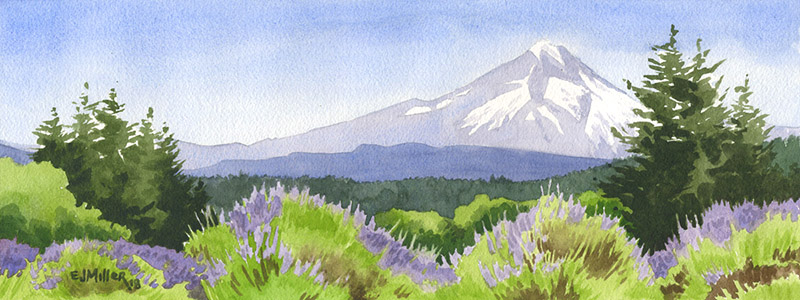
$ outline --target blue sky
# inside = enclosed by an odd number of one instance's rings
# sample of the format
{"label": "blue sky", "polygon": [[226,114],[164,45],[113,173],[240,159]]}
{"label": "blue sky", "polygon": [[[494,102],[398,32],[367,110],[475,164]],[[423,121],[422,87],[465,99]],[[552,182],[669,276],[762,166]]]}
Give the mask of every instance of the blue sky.
{"label": "blue sky", "polygon": [[800,126],[800,1],[617,1],[519,1],[436,2],[372,1],[291,1],[262,4],[255,1],[203,1],[203,5],[142,1],[100,2],[61,2],[1,1],[0,12],[0,140],[31,144],[36,141],[31,131],[49,116],[49,108],[55,106],[64,116],[72,113],[71,104],[82,92],[82,82],[89,81],[92,95],[99,98],[114,86],[128,107],[124,117],[133,120],[143,117],[148,106],[154,106],[157,121],[166,121],[179,139],[204,144],[235,142],[250,143],[266,138],[283,137],[353,118],[410,98],[432,99],[466,84],[496,66],[517,56],[543,37],[564,46],[612,83],[622,86],[622,77],[638,81],[645,72],[651,45],[665,42],[670,24],[676,24],[683,49],[694,51],[694,40],[701,37],[714,58],[727,60],[720,72],[725,75],[724,86],[739,84],[748,73],[755,93],[751,100],[771,116],[767,120],[774,124]]}

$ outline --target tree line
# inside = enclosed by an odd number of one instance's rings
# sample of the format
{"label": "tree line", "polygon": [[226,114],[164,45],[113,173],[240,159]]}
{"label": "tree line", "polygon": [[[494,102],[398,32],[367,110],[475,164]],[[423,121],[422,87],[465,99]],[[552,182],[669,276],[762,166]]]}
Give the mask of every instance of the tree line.
{"label": "tree line", "polygon": [[142,244],[159,245],[174,249],[182,249],[182,243],[188,239],[186,233],[201,227],[200,218],[209,200],[202,181],[184,175],[181,171],[182,163],[177,159],[178,151],[176,141],[166,125],[158,129],[153,123],[154,111],[150,107],[145,118],[133,123],[119,117],[125,109],[125,105],[118,101],[116,92],[113,88],[105,99],[91,102],[87,93],[89,88],[87,82],[79,101],[72,102],[76,112],[72,117],[72,124],[63,124],[55,108],[52,109],[52,119],[46,121],[33,133],[38,136],[37,143],[42,146],[31,156],[35,162],[48,161],[65,172],[69,183],[67,189],[75,195],[76,206],[85,205],[100,210],[102,219],[127,227],[131,232],[132,241]]}

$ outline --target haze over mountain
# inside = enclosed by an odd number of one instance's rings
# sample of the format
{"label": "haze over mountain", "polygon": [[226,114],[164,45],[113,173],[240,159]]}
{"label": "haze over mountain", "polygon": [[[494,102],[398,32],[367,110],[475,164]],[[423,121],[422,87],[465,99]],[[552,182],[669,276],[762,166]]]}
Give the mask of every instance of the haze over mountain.
{"label": "haze over mountain", "polygon": [[792,135],[796,136],[800,136],[800,127],[775,126],[771,132],[770,133],[770,138],[785,138]]}
{"label": "haze over mountain", "polygon": [[294,153],[287,156],[260,160],[226,160],[209,167],[185,171],[188,175],[203,176],[244,174],[295,177],[309,176],[314,177],[336,176],[361,181],[399,180],[417,177],[443,177],[449,179],[481,179],[488,180],[492,176],[505,178],[516,181],[535,180],[557,176],[605,164],[611,161],[603,159],[573,157],[527,151],[475,146],[450,146],[437,148],[422,144],[407,143],[388,147],[373,145],[360,145],[353,152],[339,153]]}
{"label": "haze over mountain", "polygon": [[626,156],[625,146],[614,139],[610,127],[622,127],[636,119],[632,109],[641,107],[639,103],[598,75],[565,48],[546,41],[540,41],[516,59],[499,66],[472,82],[440,97],[429,101],[411,99],[355,119],[284,138],[263,140],[252,145],[234,144],[207,146],[185,143],[179,145],[185,169],[194,169],[213,165],[223,160],[246,159],[252,160],[285,156],[295,152],[326,153],[348,152],[363,144],[389,146],[407,143],[419,143],[437,147],[457,145],[468,145],[505,148],[579,157],[601,158],[605,159]]}
{"label": "haze over mountain", "polygon": [[29,146],[12,143],[0,140],[0,158],[6,157],[10,157],[13,161],[19,164],[26,164],[31,162],[32,160],[30,156],[33,152]]}

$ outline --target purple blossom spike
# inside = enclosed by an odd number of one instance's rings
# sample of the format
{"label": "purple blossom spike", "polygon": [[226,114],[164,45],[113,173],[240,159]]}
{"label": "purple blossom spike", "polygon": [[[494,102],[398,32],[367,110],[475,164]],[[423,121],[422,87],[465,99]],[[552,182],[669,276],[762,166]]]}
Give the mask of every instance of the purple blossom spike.
{"label": "purple blossom spike", "polygon": [[217,280],[223,276],[228,274],[224,264],[221,260],[214,258],[210,258],[209,262],[208,260],[209,265],[205,273],[208,277],[206,279],[212,287],[215,286]]}
{"label": "purple blossom spike", "polygon": [[479,268],[480,272],[488,286],[493,289],[497,285],[497,281],[493,275],[491,274],[491,270],[488,268],[483,266],[482,262],[478,261]]}
{"label": "purple blossom spike", "polygon": [[381,254],[381,258],[379,262],[379,266],[408,276],[415,282],[419,284],[427,282],[434,282],[438,284],[449,284],[459,281],[453,270],[447,266],[443,266],[436,263],[433,255],[413,251],[403,246],[401,242],[394,239],[384,228],[377,228],[373,230],[366,226],[362,226],[358,237],[367,250],[376,255]]}
{"label": "purple blossom spike", "polygon": [[738,207],[734,211],[734,215],[736,222],[736,227],[742,229],[746,229],[748,233],[752,233],[764,220],[765,215],[765,211],[762,209],[749,202],[745,202],[745,203]]}
{"label": "purple blossom spike", "polygon": [[279,252],[279,257],[282,261],[281,269],[280,270],[281,274],[283,274],[287,272],[291,266],[293,262],[291,252],[288,248],[281,244]]}
{"label": "purple blossom spike", "polygon": [[[732,234],[731,223],[734,217],[734,213],[729,205],[715,204],[703,214],[703,219],[704,223],[700,229],[701,235],[706,238],[710,238],[714,243],[720,246],[725,242],[729,240]],[[681,238],[682,242],[685,239]]]}
{"label": "purple blossom spike", "polygon": [[716,271],[712,271],[708,272],[705,274],[703,276],[709,286],[713,286],[723,275],[725,275],[723,271],[722,270],[718,270]]}
{"label": "purple blossom spike", "polygon": [[780,214],[784,219],[788,216],[791,216],[791,220],[794,222],[797,222],[798,216],[800,213],[800,206],[796,200],[790,200],[782,202],[773,202],[768,205],[767,210],[774,214]]}
{"label": "purple blossom spike", "polygon": [[38,248],[33,248],[25,244],[18,244],[15,237],[13,240],[4,239],[0,239],[0,275],[6,272],[7,277],[9,278],[15,275],[27,266],[27,264],[35,259],[38,253]]}
{"label": "purple blossom spike", "polygon": [[295,262],[295,267],[294,274],[298,276],[300,276],[306,272],[311,266],[311,262],[306,262],[305,264],[298,262],[296,264]]}
{"label": "purple blossom spike", "polygon": [[318,207],[322,207],[325,203],[325,196],[315,195],[311,197],[312,204],[313,203]]}
{"label": "purple blossom spike", "polygon": [[289,195],[288,193],[289,198],[295,199],[299,197],[297,196],[300,196],[300,192],[298,188],[296,187],[292,187],[290,190]]}
{"label": "purple blossom spike", "polygon": [[669,269],[677,265],[677,261],[674,255],[666,250],[662,250],[654,253],[648,260],[656,278],[664,278],[667,276]]}
{"label": "purple blossom spike", "polygon": [[360,204],[358,204],[355,209],[355,211],[353,214],[353,221],[356,226],[359,226],[363,225],[366,220],[366,215],[360,208]]}
{"label": "purple blossom spike", "polygon": [[613,219],[609,217],[604,214],[600,215],[599,215],[601,219],[601,229],[603,230],[607,230],[614,226],[614,225],[619,223],[617,219]]}

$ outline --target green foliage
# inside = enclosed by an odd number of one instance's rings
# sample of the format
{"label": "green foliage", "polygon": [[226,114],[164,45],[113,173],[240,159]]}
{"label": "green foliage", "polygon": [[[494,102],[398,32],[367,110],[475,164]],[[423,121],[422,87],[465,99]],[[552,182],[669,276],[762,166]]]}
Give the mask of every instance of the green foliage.
{"label": "green foliage", "polygon": [[[779,171],[782,176],[778,178],[773,173],[771,177],[757,182],[762,185],[761,189],[769,189],[773,199],[796,199],[800,198],[800,137],[794,136],[790,136],[785,139],[779,138],[769,142],[774,158],[771,167]],[[747,184],[752,186],[752,183]]]}
{"label": "green foliage", "polygon": [[61,125],[59,116],[53,108],[53,119],[46,121],[34,132],[38,137],[37,143],[43,146],[32,155],[35,162],[49,161],[56,167],[64,170],[69,181],[68,190],[74,194],[78,204],[101,210],[103,219],[126,226],[132,231],[132,240],[141,243],[164,246],[173,249],[182,249],[182,242],[187,239],[185,232],[201,227],[196,217],[205,207],[208,200],[202,182],[189,178],[181,173],[181,164],[177,158],[178,153],[176,141],[165,126],[158,130],[153,127],[153,109],[149,110],[146,118],[139,123],[129,123],[118,116],[124,111],[125,104],[118,102],[116,91],[112,88],[107,99],[91,103],[88,95],[84,93],[78,102],[73,102],[77,109],[71,125]]}
{"label": "green foliage", "polygon": [[[460,284],[442,288],[436,292],[436,299],[657,299],[660,295],[657,288],[647,285],[648,275],[640,280],[638,268],[642,266],[637,260],[635,247],[620,230],[619,225],[614,223],[604,226],[603,217],[578,215],[577,223],[570,218],[578,206],[562,199],[542,197],[531,211],[517,217],[532,222],[531,228],[511,229],[511,223],[501,223],[499,232],[485,233],[471,252],[459,262],[456,272],[461,278]],[[501,276],[495,266],[522,270],[518,275]],[[508,242],[512,235],[519,236],[521,245],[532,244],[536,247],[514,246]],[[512,249],[522,249],[523,259],[517,264]]]}
{"label": "green foliage", "polygon": [[777,138],[771,141],[771,145],[770,146],[775,155],[773,162],[773,166],[783,169],[785,175],[800,173],[800,137],[796,136],[790,136],[786,138]]}
{"label": "green foliage", "polygon": [[[753,293],[745,299],[784,299],[785,297],[770,297],[758,298],[757,295],[787,295],[788,291],[796,291],[800,285],[796,278],[800,273],[800,225],[790,217],[783,217],[779,215],[771,215],[751,233],[744,229],[738,229],[731,224],[732,236],[722,245],[716,244],[709,239],[698,241],[696,246],[690,246],[677,254],[678,265],[671,268],[666,278],[661,278],[655,281],[668,298],[677,299],[708,299],[738,293],[739,297]],[[722,277],[710,285],[705,278],[709,273],[721,272]]]}
{"label": "green foliage", "polygon": [[519,212],[529,210],[532,206],[536,204],[536,201],[516,202],[504,198],[492,199],[487,195],[482,194],[476,196],[472,202],[465,206],[461,206],[455,209],[455,215],[453,219],[455,225],[464,228],[475,229],[479,234],[483,232],[482,228],[488,228],[504,219],[513,220]]}
{"label": "green foliage", "polygon": [[749,104],[750,90],[749,79],[746,79],[744,85],[735,87],[735,91],[741,94],[738,99],[732,106],[733,110],[729,122],[734,127],[727,132],[727,142],[722,145],[722,154],[725,158],[725,163],[718,167],[709,171],[709,175],[714,177],[715,185],[713,199],[721,199],[734,204],[743,203],[745,199],[759,203],[770,202],[776,199],[788,199],[792,193],[787,194],[788,190],[775,189],[774,186],[785,186],[789,184],[782,169],[774,166],[776,153],[772,150],[775,143],[765,143],[771,128],[766,129],[765,115],[757,108]]}
{"label": "green foliage", "polygon": [[[454,219],[443,217],[435,212],[422,212],[393,209],[387,212],[379,213],[374,217],[378,226],[389,229],[393,237],[403,241],[404,246],[415,247],[431,250],[437,253],[439,262],[449,262],[449,254],[456,253],[463,253],[464,248],[474,245],[474,233],[482,234],[502,220],[514,221],[519,213],[528,211],[531,207],[535,206],[538,200],[533,200],[522,202],[512,201],[504,198],[490,199],[488,195],[477,195],[470,204],[456,207]],[[599,192],[587,191],[581,194],[577,199],[581,205],[586,207],[586,216],[604,215],[619,219],[619,223],[623,226],[628,223],[623,217],[623,213],[631,213],[630,209],[626,207],[616,198],[605,198],[601,189]]]}
{"label": "green foliage", "polygon": [[442,217],[435,212],[426,212],[406,211],[394,209],[389,211],[380,213],[375,216],[375,221],[378,226],[387,229],[393,237],[398,240],[402,240],[404,247],[423,249],[437,253],[437,261],[441,262],[447,259],[449,254],[459,251],[463,251],[464,247],[474,243],[474,239],[471,230],[466,230],[455,225],[452,219]]}
{"label": "green foliage", "polygon": [[629,222],[625,221],[623,214],[628,214],[633,213],[631,209],[624,206],[618,198],[606,198],[602,190],[595,191],[587,191],[581,194],[577,198],[580,204],[586,207],[586,216],[594,216],[603,214],[609,217],[619,219],[620,226],[624,226],[629,225]]}
{"label": "green foliage", "polygon": [[[302,299],[348,299],[347,289],[337,286],[330,286],[326,287],[316,281],[310,270],[298,275],[293,272],[294,267],[285,273],[281,273],[280,269],[285,258],[275,254],[265,258],[259,259],[265,249],[270,246],[279,248],[285,235],[279,232],[274,225],[265,224],[270,234],[278,237],[273,240],[265,239],[263,245],[257,245],[252,237],[244,242],[257,251],[255,255],[244,258],[236,253],[239,243],[228,225],[220,225],[193,233],[193,238],[187,243],[187,248],[199,249],[211,247],[225,251],[221,256],[210,256],[216,258],[220,258],[225,265],[227,274],[216,281],[213,285],[206,281],[203,282],[206,299],[256,299],[266,297],[281,299],[295,298]],[[223,242],[222,247],[208,242],[216,239]],[[211,235],[206,237],[206,231]]]}
{"label": "green foliage", "polygon": [[483,233],[502,220],[514,220],[517,214],[528,210],[535,205],[536,201],[517,202],[503,198],[491,199],[486,194],[476,195],[474,200],[467,205],[456,207],[454,219],[444,217],[433,211],[427,212],[407,211],[396,209],[376,214],[375,219],[378,226],[389,229],[392,236],[403,241],[404,246],[413,247],[434,251],[437,255],[437,262],[449,262],[449,255],[455,253],[462,253],[465,247],[475,245],[474,235]]}
{"label": "green foliage", "polygon": [[393,181],[371,182],[359,182],[345,178],[337,178],[330,176],[322,178],[303,177],[299,178],[281,178],[265,176],[232,175],[223,177],[219,176],[202,178],[206,185],[206,191],[211,198],[210,204],[218,210],[230,211],[235,203],[248,196],[253,186],[261,186],[264,182],[269,187],[279,181],[289,186],[304,186],[309,188],[313,194],[325,195],[328,202],[357,205],[369,216],[395,208],[408,211],[433,211],[444,217],[453,218],[456,207],[470,204],[477,194],[485,194],[492,198],[504,198],[517,201],[522,201],[538,197],[559,190],[566,194],[578,194],[588,190],[597,190],[599,183],[615,173],[613,167],[635,164],[632,159],[617,160],[605,165],[544,180],[516,182],[500,179],[488,180],[452,180],[441,178],[415,178]]}
{"label": "green foliage", "polygon": [[642,87],[634,86],[628,81],[628,85],[646,109],[634,112],[644,120],[629,124],[636,131],[632,136],[613,128],[614,135],[630,146],[629,151],[638,155],[634,160],[639,164],[615,168],[619,174],[599,186],[613,198],[619,198],[621,203],[633,211],[622,214],[628,222],[626,229],[636,237],[648,252],[662,249],[669,238],[675,235],[679,227],[687,227],[687,220],[703,222],[699,214],[716,200],[725,200],[740,204],[745,198],[771,202],[775,196],[768,183],[782,182],[779,172],[771,168],[772,152],[764,141],[769,131],[764,129],[764,115],[749,104],[749,80],[734,90],[741,95],[732,110],[722,106],[728,90],[720,91],[721,80],[712,83],[712,75],[723,61],[707,66],[706,61],[709,50],[703,50],[697,40],[697,54],[688,62],[677,48],[676,31],[673,25],[668,43],[652,47],[658,58],[649,59],[649,67],[656,73],[645,76]]}
{"label": "green foliage", "polygon": [[754,286],[744,287],[740,285],[737,286],[740,291],[734,298],[732,295],[726,294],[725,299],[757,300],[766,299],[791,299],[800,293],[800,276],[793,273],[787,277],[774,280],[767,285],[763,284],[758,284]]}
{"label": "green foliage", "polygon": [[[286,274],[278,271],[284,262],[277,254],[259,261],[253,257],[244,259],[236,252],[240,246],[233,229],[225,223],[194,232],[186,246],[187,252],[202,256],[219,258],[225,264],[228,275],[223,276],[213,286],[204,282],[208,299],[257,298],[267,296],[281,299],[305,294],[308,299],[395,299],[398,292],[413,300],[423,296],[422,288],[405,275],[395,275],[389,270],[380,268],[378,263],[381,257],[368,251],[358,239],[361,224],[356,224],[353,217],[345,218],[345,211],[334,212],[329,206],[316,207],[304,194],[296,198],[283,198],[281,215],[265,225],[265,245],[257,246],[254,238],[250,236],[246,242],[253,249],[264,251],[265,247],[283,245],[291,250],[291,254],[296,260]],[[315,282],[315,275],[308,276],[311,269],[299,275],[293,273],[297,264],[319,264],[317,274],[324,274],[324,282]]]}
{"label": "green foliage", "polygon": [[76,206],[75,198],[66,188],[67,178],[63,171],[53,168],[50,163],[32,163],[24,166],[15,164],[10,158],[0,158],[0,239],[12,239],[16,237],[18,241],[38,248],[42,251],[52,243],[84,237],[104,240],[130,237],[130,232],[126,228],[100,219],[100,212],[96,209],[88,209],[86,205]]}

